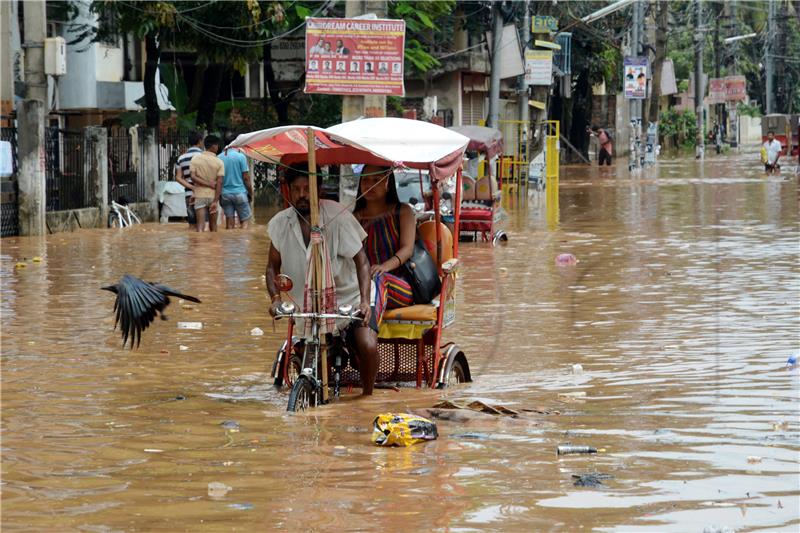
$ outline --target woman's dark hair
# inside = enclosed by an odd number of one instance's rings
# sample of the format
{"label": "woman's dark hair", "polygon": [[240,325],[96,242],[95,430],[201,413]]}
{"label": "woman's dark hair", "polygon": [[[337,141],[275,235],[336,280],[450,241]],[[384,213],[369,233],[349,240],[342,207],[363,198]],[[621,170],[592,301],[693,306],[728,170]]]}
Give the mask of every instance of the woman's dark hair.
{"label": "woman's dark hair", "polygon": [[[388,167],[380,167],[385,171],[390,171],[388,182],[388,188],[386,198],[386,204],[399,204],[400,202],[398,195],[397,196],[396,182],[393,171]],[[354,210],[355,213],[366,207],[366,200],[362,195],[360,178],[357,191],[357,198]]]}

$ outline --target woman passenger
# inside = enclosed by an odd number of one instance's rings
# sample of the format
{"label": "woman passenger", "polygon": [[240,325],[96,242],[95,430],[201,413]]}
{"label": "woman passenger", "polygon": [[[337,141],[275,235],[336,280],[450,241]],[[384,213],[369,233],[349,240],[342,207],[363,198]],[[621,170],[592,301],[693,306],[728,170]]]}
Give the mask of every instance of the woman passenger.
{"label": "woman passenger", "polygon": [[414,304],[411,286],[404,276],[400,267],[412,256],[416,234],[416,218],[410,206],[399,201],[397,194],[394,176],[390,168],[373,165],[365,165],[362,170],[359,188],[359,196],[353,214],[368,234],[364,245],[370,264],[370,273],[379,288],[374,308],[380,319],[383,310],[409,306]]}

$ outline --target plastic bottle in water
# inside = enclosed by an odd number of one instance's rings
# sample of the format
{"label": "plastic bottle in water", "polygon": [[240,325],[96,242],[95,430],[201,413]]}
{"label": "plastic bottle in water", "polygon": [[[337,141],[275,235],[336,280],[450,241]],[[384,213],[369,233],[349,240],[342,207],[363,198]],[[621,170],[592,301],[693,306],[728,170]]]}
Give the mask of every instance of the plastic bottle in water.
{"label": "plastic bottle in water", "polygon": [[796,354],[792,354],[788,359],[786,363],[786,368],[794,368],[798,363],[798,355]]}
{"label": "plastic bottle in water", "polygon": [[598,450],[594,447],[586,446],[562,445],[557,446],[557,455],[578,454],[590,454],[597,453]]}

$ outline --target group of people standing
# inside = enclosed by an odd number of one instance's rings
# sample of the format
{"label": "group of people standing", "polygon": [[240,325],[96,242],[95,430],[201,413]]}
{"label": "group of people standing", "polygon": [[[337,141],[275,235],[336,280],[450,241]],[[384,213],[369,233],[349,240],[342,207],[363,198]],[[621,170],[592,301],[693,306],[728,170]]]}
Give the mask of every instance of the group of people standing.
{"label": "group of people standing", "polygon": [[[202,232],[208,227],[209,231],[217,231],[218,207],[222,208],[225,218],[226,230],[235,228],[237,216],[242,228],[246,228],[252,217],[250,202],[253,196],[253,184],[245,154],[234,148],[221,150],[222,142],[219,137],[212,135],[203,136],[200,132],[190,132],[188,140],[190,148],[178,158],[175,168],[175,180],[185,187],[187,216],[190,229]],[[226,139],[226,145],[233,141],[233,137],[230,133]]]}

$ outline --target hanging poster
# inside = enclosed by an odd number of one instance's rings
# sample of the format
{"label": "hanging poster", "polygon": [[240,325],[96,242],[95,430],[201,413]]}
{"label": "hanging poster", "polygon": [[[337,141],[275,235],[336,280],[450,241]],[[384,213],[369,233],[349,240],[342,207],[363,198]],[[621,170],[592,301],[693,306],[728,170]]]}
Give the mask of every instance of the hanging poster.
{"label": "hanging poster", "polygon": [[710,78],[709,83],[709,92],[707,102],[710,105],[724,103],[726,99],[726,84],[724,78]]}
{"label": "hanging poster", "polygon": [[727,76],[725,79],[725,101],[738,101],[745,100],[747,96],[746,84],[746,80],[745,76],[740,75],[736,76]]}
{"label": "hanging poster", "polygon": [[625,98],[632,99],[642,99],[646,98],[647,86],[647,68],[648,62],[646,57],[629,56],[624,58],[623,76],[624,94]]}
{"label": "hanging poster", "polygon": [[313,18],[306,18],[305,56],[306,60],[306,93],[316,93],[350,95],[386,95],[403,96],[405,20]]}
{"label": "hanging poster", "polygon": [[528,85],[550,86],[552,84],[553,60],[553,50],[527,50],[525,53],[525,80]]}

